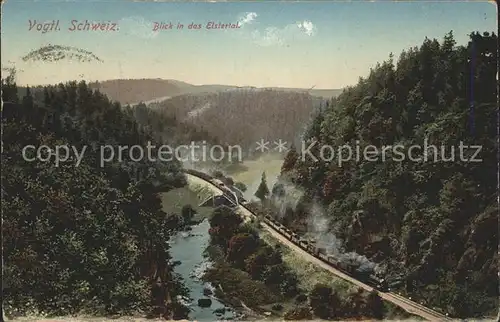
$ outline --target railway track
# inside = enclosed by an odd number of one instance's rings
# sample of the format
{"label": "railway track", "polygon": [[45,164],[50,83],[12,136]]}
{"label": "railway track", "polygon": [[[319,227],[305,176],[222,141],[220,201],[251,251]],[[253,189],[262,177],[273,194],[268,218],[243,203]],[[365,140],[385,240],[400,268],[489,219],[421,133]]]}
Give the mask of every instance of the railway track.
{"label": "railway track", "polygon": [[[263,221],[262,224],[263,228],[276,238],[283,244],[287,245],[291,249],[300,254],[309,261],[331,272],[337,276],[368,291],[374,290],[374,288],[344,273],[328,264],[301,248],[290,240],[280,232]],[[452,319],[442,314],[413,301],[395,293],[378,291],[380,297],[400,307],[411,314],[417,315],[429,321],[452,321]],[[224,193],[224,191],[218,186],[207,179],[208,175],[200,176],[192,172],[185,172],[186,174],[192,176],[197,177],[218,190],[219,192]],[[239,204],[239,209],[242,216],[248,217],[259,218],[254,213],[243,205]]]}
{"label": "railway track", "polygon": [[426,307],[423,305],[406,298],[396,293],[391,292],[389,293],[385,293],[401,301],[418,308],[422,311],[426,312],[429,314],[439,318],[440,320],[444,321],[448,320],[449,321],[453,320],[436,311]]}

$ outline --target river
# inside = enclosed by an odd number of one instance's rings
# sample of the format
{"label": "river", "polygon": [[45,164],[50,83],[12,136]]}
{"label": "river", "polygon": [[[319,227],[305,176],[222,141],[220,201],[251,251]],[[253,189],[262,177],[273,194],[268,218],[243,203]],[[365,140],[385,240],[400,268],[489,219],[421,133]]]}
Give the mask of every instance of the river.
{"label": "river", "polygon": [[[179,232],[171,238],[170,243],[171,247],[170,252],[173,259],[182,263],[175,267],[175,271],[181,275],[185,285],[189,290],[190,301],[187,303],[191,310],[189,317],[190,320],[204,321],[231,320],[235,320],[235,314],[233,310],[227,307],[213,296],[205,296],[203,292],[205,288],[213,290],[213,287],[208,283],[203,282],[201,278],[206,268],[210,267],[211,263],[208,259],[203,256],[204,251],[209,243],[209,225],[208,220],[204,219],[201,223],[192,226],[192,230],[188,232],[183,231]],[[203,299],[209,297],[212,301],[212,306],[205,308],[198,306],[198,299]],[[224,315],[217,315],[213,310],[226,308]]]}
{"label": "river", "polygon": [[[180,231],[170,239],[170,253],[174,261],[181,261],[180,265],[175,266],[174,270],[182,276],[185,285],[189,290],[189,306],[191,310],[189,319],[198,321],[233,320],[237,319],[233,310],[228,308],[214,297],[210,296],[212,304],[209,308],[198,307],[198,299],[208,298],[203,294],[204,288],[214,289],[211,285],[200,280],[205,270],[211,264],[209,260],[203,256],[204,251],[208,245],[210,237],[208,231],[210,227],[207,219],[200,223],[192,226],[192,230],[188,232]],[[268,178],[268,184],[271,188],[280,170],[283,161],[272,156],[251,160],[246,160],[243,164],[245,168],[244,171],[229,173],[237,181],[243,182],[249,188],[247,193],[251,199],[260,182],[262,172],[265,171]],[[204,181],[196,177],[188,176],[188,187],[189,193],[185,190],[172,191],[163,197],[164,209],[167,213],[179,213],[184,204],[197,204],[200,198],[195,192],[197,187],[207,185]],[[197,208],[201,215],[208,216],[212,209]],[[225,315],[217,315],[213,310],[226,308]],[[213,188],[213,193],[219,194],[218,189]]]}

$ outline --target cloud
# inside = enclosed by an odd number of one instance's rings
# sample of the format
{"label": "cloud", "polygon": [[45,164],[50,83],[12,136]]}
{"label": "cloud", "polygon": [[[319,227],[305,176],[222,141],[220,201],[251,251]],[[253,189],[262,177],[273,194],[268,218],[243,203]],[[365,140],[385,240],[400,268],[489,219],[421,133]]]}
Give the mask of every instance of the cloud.
{"label": "cloud", "polygon": [[303,20],[305,21],[299,22],[298,21],[297,26],[302,30],[309,36],[313,36],[316,32],[316,28],[311,21]]}
{"label": "cloud", "polygon": [[243,26],[247,24],[251,24],[255,19],[258,16],[257,13],[253,12],[246,12],[240,17],[238,21],[240,26]]}
{"label": "cloud", "polygon": [[126,34],[134,36],[141,38],[150,39],[154,38],[159,34],[153,31],[153,22],[148,21],[141,17],[128,17],[120,20],[119,22],[120,32],[124,32]]}
{"label": "cloud", "polygon": [[316,26],[311,22],[311,21],[306,20],[295,23],[287,25],[281,28],[277,27],[266,27],[263,31],[255,30],[251,32],[251,37],[254,42],[259,45],[263,46],[284,45],[290,42],[298,40],[304,40],[315,35],[317,30]]}

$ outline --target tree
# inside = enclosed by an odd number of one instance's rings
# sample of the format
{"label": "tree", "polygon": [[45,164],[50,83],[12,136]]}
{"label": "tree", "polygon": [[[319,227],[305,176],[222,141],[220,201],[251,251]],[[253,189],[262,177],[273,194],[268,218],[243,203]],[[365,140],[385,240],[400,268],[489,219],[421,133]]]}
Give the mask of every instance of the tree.
{"label": "tree", "polygon": [[24,95],[22,105],[23,103],[23,107],[26,111],[30,111],[33,113],[33,107],[34,102],[30,87],[28,86],[26,89],[26,94]]}
{"label": "tree", "polygon": [[296,163],[299,156],[294,145],[292,145],[286,155],[281,169],[281,174],[287,173],[289,171],[294,167]]}
{"label": "tree", "polygon": [[273,186],[272,191],[272,198],[280,200],[278,199],[285,197],[286,193],[285,188],[283,183],[278,182]]}
{"label": "tree", "polygon": [[320,139],[322,123],[324,122],[324,116],[323,107],[320,106],[319,110],[313,120],[306,132],[305,138],[314,140],[318,141]]}
{"label": "tree", "polygon": [[210,218],[209,221],[211,227],[209,231],[211,236],[214,243],[223,246],[224,250],[228,247],[228,242],[235,233],[243,221],[239,215],[230,208],[226,206],[220,206],[215,209]]}
{"label": "tree", "polygon": [[268,187],[267,185],[265,172],[263,172],[261,179],[261,183],[260,183],[258,188],[256,192],[255,191],[255,196],[260,199],[263,204],[270,192]]}
{"label": "tree", "polygon": [[352,292],[348,297],[347,302],[347,307],[352,315],[359,315],[360,312],[365,312],[365,299],[363,296],[364,291],[362,288],[358,288],[357,290]]}
{"label": "tree", "polygon": [[321,284],[316,284],[309,296],[310,301],[310,305],[315,315],[322,319],[329,319],[335,316],[335,314],[339,309],[340,303],[340,299],[337,294],[333,291],[331,287]]}
{"label": "tree", "polygon": [[259,239],[259,235],[258,228],[259,228],[258,223],[254,220],[256,219],[253,219],[249,222],[247,222],[239,226],[238,230],[238,233],[244,233],[252,235],[257,241]]}
{"label": "tree", "polygon": [[271,285],[280,285],[284,280],[286,269],[284,265],[280,263],[281,264],[270,265],[266,266],[262,279],[266,284]]}
{"label": "tree", "polygon": [[261,247],[253,254],[245,260],[245,270],[255,279],[262,279],[265,270],[268,265],[273,263],[273,258],[274,254],[272,248],[268,246]]}
{"label": "tree", "polygon": [[3,102],[5,102],[18,103],[19,101],[18,89],[16,83],[16,69],[14,68],[6,68],[2,70],[9,73],[8,74],[4,79],[3,77],[1,81],[2,89],[2,98]]}
{"label": "tree", "polygon": [[233,186],[234,184],[234,180],[230,177],[226,177],[222,180],[225,185],[229,186]]}
{"label": "tree", "polygon": [[299,282],[296,274],[294,274],[287,266],[281,283],[280,284],[280,291],[284,296],[288,297],[296,295],[299,290],[298,286]]}
{"label": "tree", "polygon": [[382,320],[384,317],[384,309],[385,309],[383,301],[381,297],[379,296],[377,291],[373,290],[368,294],[366,301],[366,312],[369,316],[374,318],[378,320]]}
{"label": "tree", "polygon": [[235,235],[230,239],[227,253],[226,260],[235,264],[236,267],[240,268],[244,268],[244,261],[256,250],[258,246],[258,242],[256,238],[252,234],[246,233],[242,233]]}

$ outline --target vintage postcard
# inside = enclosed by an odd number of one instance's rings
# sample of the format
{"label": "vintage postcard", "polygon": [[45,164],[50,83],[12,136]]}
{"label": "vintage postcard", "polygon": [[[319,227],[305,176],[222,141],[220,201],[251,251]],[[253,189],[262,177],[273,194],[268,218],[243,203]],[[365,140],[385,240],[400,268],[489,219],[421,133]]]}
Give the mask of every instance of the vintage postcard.
{"label": "vintage postcard", "polygon": [[472,319],[498,320],[498,69],[497,8],[494,2],[366,1],[214,1],[210,2],[9,0],[2,3],[1,29],[2,105],[2,200],[3,320],[143,321],[147,319],[212,321],[223,320],[415,320],[446,321]]}

